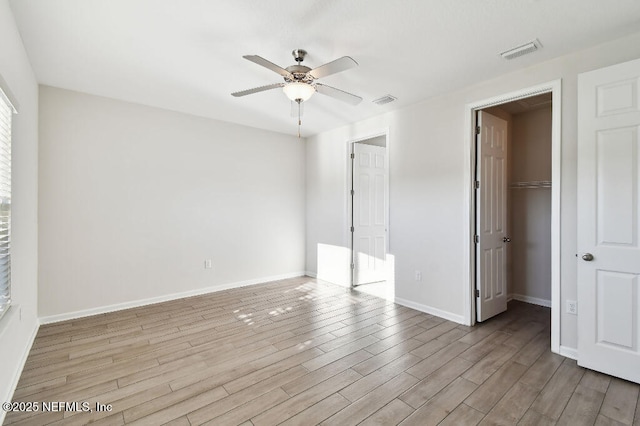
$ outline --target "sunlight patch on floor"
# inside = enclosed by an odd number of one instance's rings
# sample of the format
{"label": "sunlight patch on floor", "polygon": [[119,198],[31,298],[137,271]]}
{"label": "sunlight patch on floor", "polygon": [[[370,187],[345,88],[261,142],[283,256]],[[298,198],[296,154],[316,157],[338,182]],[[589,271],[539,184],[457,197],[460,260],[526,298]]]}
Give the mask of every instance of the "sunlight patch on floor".
{"label": "sunlight patch on floor", "polygon": [[393,284],[388,281],[382,281],[380,282],[367,284],[363,284],[355,287],[354,290],[363,293],[381,298],[394,303],[395,297],[395,290]]}

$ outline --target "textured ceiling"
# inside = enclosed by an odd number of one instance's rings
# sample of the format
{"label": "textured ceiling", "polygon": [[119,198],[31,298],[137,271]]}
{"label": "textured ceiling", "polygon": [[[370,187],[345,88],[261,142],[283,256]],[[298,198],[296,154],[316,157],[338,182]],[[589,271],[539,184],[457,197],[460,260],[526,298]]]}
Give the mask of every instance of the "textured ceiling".
{"label": "textured ceiling", "polygon": [[[309,51],[305,64],[313,68],[347,54],[356,60],[360,67],[319,80],[365,98],[357,107],[317,94],[305,104],[302,134],[307,136],[423,100],[427,98],[638,31],[640,27],[640,1],[630,0],[324,0],[320,1],[300,0],[11,0],[11,6],[37,78],[40,83],[295,135],[297,120],[291,117],[291,104],[279,89],[235,99],[229,93],[281,81],[281,76],[243,59],[242,55],[257,54],[283,67],[294,64],[290,51],[298,47]],[[536,38],[544,45],[540,51],[511,61],[504,61],[497,53]],[[399,99],[381,107],[370,102],[388,93]]]}
{"label": "textured ceiling", "polygon": [[493,108],[500,109],[510,114],[515,115],[527,112],[546,107],[551,107],[552,99],[552,93],[545,93],[523,99],[522,99],[499,105]]}

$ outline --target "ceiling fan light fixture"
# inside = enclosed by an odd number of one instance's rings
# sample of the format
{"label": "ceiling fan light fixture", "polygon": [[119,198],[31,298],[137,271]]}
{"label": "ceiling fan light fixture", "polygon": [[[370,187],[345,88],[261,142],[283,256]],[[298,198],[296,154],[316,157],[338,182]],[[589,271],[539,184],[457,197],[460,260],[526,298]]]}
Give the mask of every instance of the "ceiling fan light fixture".
{"label": "ceiling fan light fixture", "polygon": [[292,101],[307,101],[316,91],[315,87],[310,84],[302,82],[293,82],[286,84],[283,88],[285,95]]}

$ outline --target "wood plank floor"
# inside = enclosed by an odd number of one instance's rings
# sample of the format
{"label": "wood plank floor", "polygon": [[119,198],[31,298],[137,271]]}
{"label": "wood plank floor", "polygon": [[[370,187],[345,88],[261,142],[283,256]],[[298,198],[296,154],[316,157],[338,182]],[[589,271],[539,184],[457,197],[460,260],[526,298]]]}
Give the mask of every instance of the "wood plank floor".
{"label": "wood plank floor", "polygon": [[[512,301],[507,312],[476,327],[466,327],[359,292],[301,277],[85,318],[40,327],[13,400],[40,403],[40,412],[7,413],[5,425],[82,425],[92,422],[109,425],[314,425],[493,425],[640,425],[639,385],[577,367],[576,362],[550,352],[550,309]],[[60,409],[42,412],[42,402],[89,402],[91,413]],[[110,411],[96,411],[96,403],[112,405]]]}

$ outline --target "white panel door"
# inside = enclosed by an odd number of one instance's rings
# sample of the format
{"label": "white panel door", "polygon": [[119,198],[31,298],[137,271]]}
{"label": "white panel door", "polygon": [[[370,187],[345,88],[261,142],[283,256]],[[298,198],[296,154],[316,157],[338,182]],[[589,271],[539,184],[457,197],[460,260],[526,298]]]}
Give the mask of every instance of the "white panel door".
{"label": "white panel door", "polygon": [[477,140],[477,179],[480,185],[476,192],[476,233],[480,239],[476,245],[476,286],[478,293],[476,299],[477,321],[483,321],[505,311],[507,307],[507,284],[506,279],[507,257],[506,240],[507,224],[507,170],[506,166],[507,154],[507,121],[481,111],[477,113],[480,130]]}
{"label": "white panel door", "polygon": [[354,143],[353,174],[353,262],[354,266],[353,281],[354,285],[383,281],[387,279],[385,263],[387,246],[387,229],[386,206],[388,194],[386,188],[387,169],[386,164],[386,148],[382,147],[358,143]]}
{"label": "white panel door", "polygon": [[640,59],[579,75],[578,82],[578,259],[578,365],[640,383],[640,248],[638,234],[640,227],[639,209],[640,197],[640,149],[639,142],[640,120]]}

